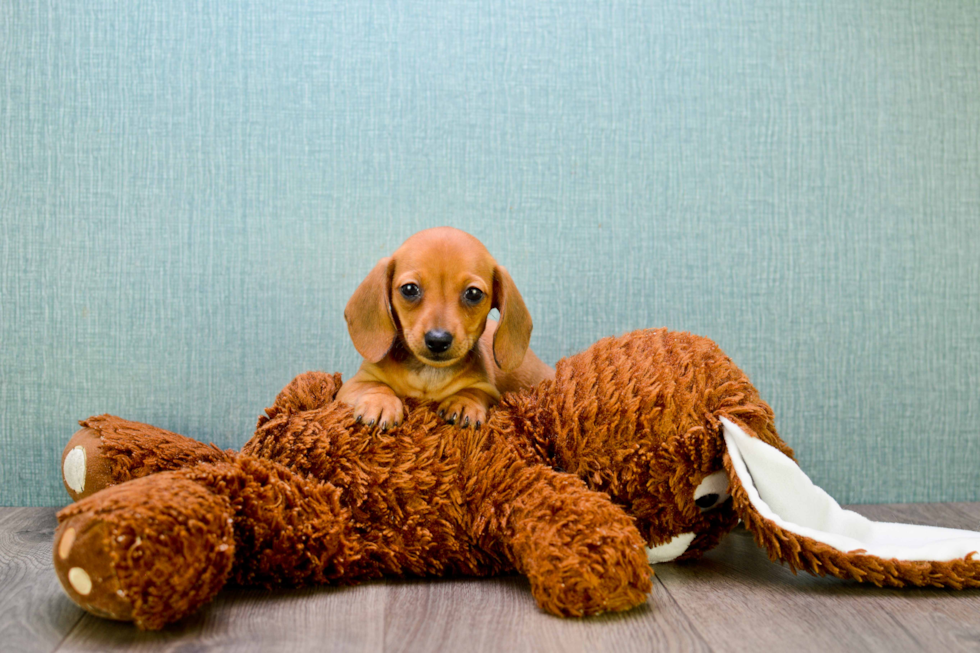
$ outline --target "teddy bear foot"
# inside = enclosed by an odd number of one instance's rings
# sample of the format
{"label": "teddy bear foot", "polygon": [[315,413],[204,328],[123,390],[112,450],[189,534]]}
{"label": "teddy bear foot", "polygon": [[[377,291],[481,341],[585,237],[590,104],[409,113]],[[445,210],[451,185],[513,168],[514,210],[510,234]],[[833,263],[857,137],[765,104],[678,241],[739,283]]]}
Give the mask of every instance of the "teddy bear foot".
{"label": "teddy bear foot", "polygon": [[157,629],[190,613],[209,600],[220,590],[231,572],[234,556],[233,510],[227,499],[213,494],[199,484],[169,471],[106,489],[94,500],[84,499],[61,510],[54,542],[54,567],[65,592],[77,605],[96,616],[133,622],[142,629]]}
{"label": "teddy bear foot", "polygon": [[78,605],[92,614],[105,618],[127,621],[133,621],[133,607],[131,598],[122,586],[111,564],[111,557],[102,552],[103,545],[112,538],[110,526],[93,514],[82,514],[61,524],[56,534],[54,564],[59,579],[69,596]]}

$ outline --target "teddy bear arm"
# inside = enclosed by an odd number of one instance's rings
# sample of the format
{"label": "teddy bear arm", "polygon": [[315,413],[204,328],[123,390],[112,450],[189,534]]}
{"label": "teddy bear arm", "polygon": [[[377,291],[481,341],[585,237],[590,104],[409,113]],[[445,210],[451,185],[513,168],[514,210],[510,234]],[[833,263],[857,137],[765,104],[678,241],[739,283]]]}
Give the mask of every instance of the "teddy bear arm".
{"label": "teddy bear arm", "polygon": [[258,418],[257,428],[261,428],[266,422],[280,415],[289,415],[298,412],[322,408],[335,400],[338,391],[342,385],[342,378],[340,373],[328,373],[316,371],[309,371],[296,376],[277,396],[273,405],[265,410],[265,414]]}
{"label": "teddy bear arm", "polygon": [[228,459],[228,454],[215,447],[163,429],[109,415],[100,415],[80,421],[82,428],[74,434],[64,449],[62,457],[62,480],[70,496],[75,500],[87,497],[108,486],[162,471],[177,469],[201,462],[215,462]]}
{"label": "teddy bear arm", "polygon": [[604,494],[590,490],[577,478],[543,465],[531,465],[514,474],[514,467],[509,468],[507,482],[497,484],[502,490],[487,500],[482,514],[492,515],[486,520],[487,531],[501,543],[504,554],[518,571],[528,577],[533,594],[542,609],[560,616],[581,616],[629,609],[644,603],[651,588],[651,571],[645,556],[642,539],[631,518]]}

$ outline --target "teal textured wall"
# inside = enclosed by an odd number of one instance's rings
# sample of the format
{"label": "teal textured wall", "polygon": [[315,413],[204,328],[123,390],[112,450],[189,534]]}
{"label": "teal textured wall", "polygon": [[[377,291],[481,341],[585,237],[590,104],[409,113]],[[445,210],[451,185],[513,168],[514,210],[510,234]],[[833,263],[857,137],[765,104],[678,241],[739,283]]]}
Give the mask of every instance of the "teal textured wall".
{"label": "teal textured wall", "polygon": [[815,481],[843,502],[980,500],[980,4],[973,2],[614,1],[392,2],[162,0],[62,2],[6,0],[0,4],[0,353],[0,505],[57,505],[67,501],[59,481],[59,455],[78,418],[107,411],[236,448],[248,438],[257,415],[292,376],[311,367],[352,373],[359,364],[341,316],[347,297],[374,262],[419,228],[448,223],[472,232],[510,269],[535,317],[534,349],[550,363],[606,335],[653,325],[712,336],[748,372],[777,413],[777,425]]}

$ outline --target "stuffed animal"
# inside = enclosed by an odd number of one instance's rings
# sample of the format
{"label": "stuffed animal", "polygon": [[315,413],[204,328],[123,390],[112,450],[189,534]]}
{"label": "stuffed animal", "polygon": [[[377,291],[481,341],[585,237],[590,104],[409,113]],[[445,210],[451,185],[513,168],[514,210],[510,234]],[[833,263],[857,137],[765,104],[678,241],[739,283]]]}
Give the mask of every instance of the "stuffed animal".
{"label": "stuffed animal", "polygon": [[480,429],[461,429],[438,419],[431,406],[409,400],[406,422],[384,433],[356,425],[350,409],[333,399],[341,382],[339,374],[305,373],[291,382],[259,420],[255,435],[240,452],[224,451],[163,430],[109,416],[88,418],[64,450],[63,469],[66,488],[77,502],[60,511],[54,546],[54,565],[68,597],[93,614],[135,622],[141,628],[159,628],[197,609],[230,581],[245,584],[351,583],[370,578],[459,574],[480,576],[515,571],[525,575],[541,608],[556,615],[577,616],[629,609],[645,601],[651,588],[649,563],[698,558],[741,520],[773,559],[812,573],[893,586],[980,587],[980,532],[874,522],[843,509],[807,479],[774,429],[773,414],[746,377],[712,341],[685,333],[648,330],[601,340],[580,354],[558,361],[555,379],[503,398]]}

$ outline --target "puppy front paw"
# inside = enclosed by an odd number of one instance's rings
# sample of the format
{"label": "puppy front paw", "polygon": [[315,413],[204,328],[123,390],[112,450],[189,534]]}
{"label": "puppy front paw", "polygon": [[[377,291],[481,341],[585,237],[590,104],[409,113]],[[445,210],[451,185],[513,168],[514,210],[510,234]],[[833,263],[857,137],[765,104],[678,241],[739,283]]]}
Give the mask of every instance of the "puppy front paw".
{"label": "puppy front paw", "polygon": [[479,429],[486,420],[488,406],[486,402],[482,400],[463,393],[458,393],[447,398],[440,403],[437,410],[440,417],[444,418],[448,423],[457,425],[461,428],[468,428],[472,426]]}
{"label": "puppy front paw", "polygon": [[404,420],[404,409],[402,401],[392,393],[385,393],[367,394],[361,397],[354,405],[355,422],[366,425],[369,429],[376,427],[382,430],[386,430],[390,427],[397,426]]}

